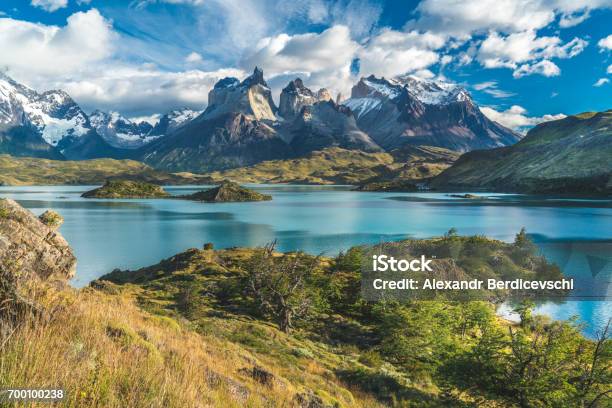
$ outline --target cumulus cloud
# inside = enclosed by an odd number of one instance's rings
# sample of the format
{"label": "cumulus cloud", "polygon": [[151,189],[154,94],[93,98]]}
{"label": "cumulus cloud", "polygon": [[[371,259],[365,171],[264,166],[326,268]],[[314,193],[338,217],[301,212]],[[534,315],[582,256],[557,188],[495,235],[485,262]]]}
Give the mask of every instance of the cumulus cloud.
{"label": "cumulus cloud", "polygon": [[422,27],[427,27],[456,36],[468,36],[475,32],[485,32],[491,30],[498,30],[504,32],[512,32],[539,29],[551,23],[555,17],[555,12],[547,7],[543,7],[539,1],[525,0],[425,0],[416,7],[421,16],[416,25]]}
{"label": "cumulus cloud", "polygon": [[609,83],[609,79],[607,78],[600,78],[592,85],[595,87],[600,87],[607,83]]}
{"label": "cumulus cloud", "polygon": [[31,5],[34,7],[38,7],[48,12],[53,12],[61,8],[65,8],[68,4],[68,0],[31,0]]}
{"label": "cumulus cloud", "polygon": [[244,72],[237,69],[224,69],[208,72],[196,70],[177,72],[164,72],[153,66],[145,65],[137,66],[115,64],[87,73],[80,78],[65,78],[57,81],[52,85],[65,90],[87,110],[95,108],[106,110],[117,110],[128,116],[139,116],[150,115],[155,112],[165,112],[172,109],[183,107],[195,109],[202,109],[206,106],[209,91],[219,79],[227,76],[244,77]]}
{"label": "cumulus cloud", "polygon": [[561,113],[557,114],[549,114],[539,117],[531,117],[527,115],[527,110],[519,105],[514,105],[505,111],[498,111],[490,107],[480,107],[482,113],[492,120],[514,130],[524,133],[527,129],[540,123],[564,118],[566,115]]}
{"label": "cumulus cloud", "polygon": [[518,78],[534,74],[538,74],[542,75],[546,77],[551,77],[560,75],[560,69],[557,65],[552,62],[548,60],[543,60],[536,63],[530,64],[525,64],[518,67],[513,73],[513,77]]}
{"label": "cumulus cloud", "polygon": [[609,65],[607,68],[607,72],[608,74],[612,74],[612,65]]}
{"label": "cumulus cloud", "polygon": [[[536,33],[532,31],[526,31],[503,36],[496,32],[490,33],[480,46],[477,57],[480,63],[487,68],[507,67],[515,70],[514,75],[516,77],[537,73],[547,76],[559,75],[560,71],[558,67],[548,59],[553,58],[572,58],[583,51],[589,42],[577,37],[563,45],[560,37],[552,36],[537,37]],[[520,65],[519,64],[533,61],[537,62]]]}
{"label": "cumulus cloud", "polygon": [[589,17],[591,10],[599,8],[611,8],[612,4],[611,0],[424,0],[418,6],[419,19],[411,25],[418,27],[426,27],[433,30],[450,34],[459,37],[468,37],[474,33],[484,33],[492,30],[507,33],[537,30],[549,25],[558,17],[561,28],[569,27],[581,23]]}
{"label": "cumulus cloud", "polygon": [[436,35],[429,32],[420,32],[416,31],[404,32],[392,30],[383,30],[360,49],[358,54],[360,59],[361,67],[360,73],[363,75],[374,74],[391,77],[410,72],[422,70],[436,63],[440,60],[437,50],[445,45],[446,38],[440,35]]}
{"label": "cumulus cloud", "polygon": [[[66,90],[85,110],[90,111],[94,109],[117,110],[126,115],[147,115],[185,106],[200,110],[206,105],[208,92],[216,81],[226,76],[245,76],[241,69],[223,69],[207,71],[193,70],[170,72],[160,69],[154,64],[137,64],[124,61],[117,57],[113,43],[120,37],[113,29],[110,21],[106,19],[94,8],[86,12],[78,12],[71,15],[64,26],[43,25],[7,18],[0,19],[0,66],[7,67],[9,75],[37,90],[58,89]],[[196,56],[189,56],[192,62]]]}
{"label": "cumulus cloud", "polygon": [[606,37],[599,40],[597,44],[603,50],[612,50],[612,34],[611,34]]}
{"label": "cumulus cloud", "polygon": [[[242,61],[241,65],[246,71],[255,66],[261,67],[268,78],[272,78],[271,84],[275,90],[285,85],[279,81],[285,82],[297,76],[305,77],[309,86],[314,88],[323,87],[330,87],[334,90],[345,92],[350,85],[350,64],[359,46],[351,37],[348,27],[340,25],[329,28],[321,33],[312,33],[293,35],[283,34],[273,37],[267,37],[262,39],[257,46],[255,52]],[[274,81],[274,77],[278,77],[278,81]]]}
{"label": "cumulus cloud", "polygon": [[10,72],[14,72],[24,77],[28,77],[40,75],[56,75],[73,73],[95,62],[103,59],[111,55],[115,36],[110,23],[95,8],[86,12],[77,12],[69,17],[64,27],[42,25],[9,18],[0,19],[0,64],[9,68]]}
{"label": "cumulus cloud", "polygon": [[186,62],[191,63],[197,63],[202,61],[203,60],[202,55],[196,52],[191,52],[185,59]]}

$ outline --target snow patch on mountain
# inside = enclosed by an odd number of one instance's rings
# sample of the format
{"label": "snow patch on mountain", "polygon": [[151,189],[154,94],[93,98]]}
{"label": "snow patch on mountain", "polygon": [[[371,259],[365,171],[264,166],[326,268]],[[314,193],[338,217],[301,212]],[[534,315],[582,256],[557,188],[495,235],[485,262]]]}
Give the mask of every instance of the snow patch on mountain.
{"label": "snow patch on mountain", "polygon": [[142,121],[138,123],[134,122],[118,113],[114,111],[108,113],[97,110],[90,115],[90,121],[92,125],[107,143],[116,148],[135,149],[147,144],[160,137],[162,135],[149,135],[154,127],[147,122]]}
{"label": "snow patch on mountain", "polygon": [[355,115],[358,120],[362,116],[376,109],[380,109],[382,102],[380,99],[372,97],[365,97],[361,98],[349,99],[343,102],[343,104],[351,109]]}
{"label": "snow patch on mountain", "polygon": [[63,91],[59,90],[48,91],[41,94],[13,80],[4,74],[0,74],[0,124],[19,126],[33,126],[38,130],[45,141],[53,146],[57,146],[60,141],[66,137],[79,137],[85,135],[90,129],[87,117],[69,95]]}
{"label": "snow patch on mountain", "polygon": [[425,104],[434,105],[446,105],[451,103],[471,100],[471,98],[465,89],[456,84],[443,81],[439,81],[427,80],[410,75],[397,78],[395,82],[404,85],[409,93],[416,99]]}

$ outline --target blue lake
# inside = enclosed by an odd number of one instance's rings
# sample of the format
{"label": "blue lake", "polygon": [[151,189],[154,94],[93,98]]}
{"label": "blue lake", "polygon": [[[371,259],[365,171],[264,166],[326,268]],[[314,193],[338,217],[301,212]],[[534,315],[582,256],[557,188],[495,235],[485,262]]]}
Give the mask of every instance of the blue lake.
{"label": "blue lake", "polygon": [[[374,193],[352,192],[347,186],[313,186],[253,185],[254,190],[274,195],[270,202],[209,204],[178,200],[96,200],[80,198],[80,194],[95,186],[0,187],[0,197],[13,198],[36,214],[52,208],[66,218],[61,231],[74,249],[78,259],[78,270],[72,285],[80,287],[115,268],[132,269],[149,265],[191,247],[200,247],[207,242],[213,242],[216,248],[236,246],[259,246],[276,239],[280,250],[304,250],[311,253],[333,255],[354,245],[413,237],[422,238],[441,235],[454,226],[461,235],[481,234],[509,242],[523,225],[548,257],[559,264],[567,275],[578,277],[590,277],[594,266],[598,273],[599,293],[612,298],[609,282],[612,265],[612,200],[557,199],[540,197],[496,194],[486,194],[487,200],[454,198],[442,193]],[[539,311],[559,320],[577,315],[585,325],[584,332],[592,336],[612,315],[612,301],[580,300],[559,304],[547,303],[539,306]],[[173,186],[166,189],[173,194],[186,194],[201,190],[202,186]]]}

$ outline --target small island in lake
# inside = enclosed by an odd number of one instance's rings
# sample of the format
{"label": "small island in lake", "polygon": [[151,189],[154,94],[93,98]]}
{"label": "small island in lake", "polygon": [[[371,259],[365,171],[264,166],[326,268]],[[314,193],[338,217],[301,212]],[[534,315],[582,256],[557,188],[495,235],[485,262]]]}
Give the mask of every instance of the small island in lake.
{"label": "small island in lake", "polygon": [[464,194],[450,194],[447,196],[454,198],[476,199],[483,199],[488,198],[472,194],[466,193]]}
{"label": "small island in lake", "polygon": [[83,193],[81,197],[88,198],[105,198],[109,199],[126,198],[165,198],[171,196],[161,186],[149,183],[125,180],[108,180],[103,186],[87,192]]}
{"label": "small island in lake", "polygon": [[385,181],[379,181],[366,183],[361,185],[354,189],[354,191],[379,192],[412,192],[420,190],[418,187],[413,181],[409,180],[395,179],[397,180]]}
{"label": "small island in lake", "polygon": [[272,200],[272,196],[259,193],[250,189],[245,188],[236,183],[226,180],[218,186],[207,190],[197,192],[193,194],[181,196],[177,198],[197,201],[210,202],[238,202],[261,201],[267,201]]}

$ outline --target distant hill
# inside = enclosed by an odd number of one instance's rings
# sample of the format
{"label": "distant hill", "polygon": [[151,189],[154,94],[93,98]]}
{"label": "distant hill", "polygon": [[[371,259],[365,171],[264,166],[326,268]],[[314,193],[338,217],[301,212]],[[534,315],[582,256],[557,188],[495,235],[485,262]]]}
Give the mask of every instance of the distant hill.
{"label": "distant hill", "polygon": [[252,166],[209,173],[208,175],[216,180],[229,179],[242,182],[263,183],[327,184],[360,184],[372,181],[384,181],[398,178],[415,180],[435,176],[452,164],[460,154],[441,148],[423,146],[419,147],[405,146],[387,153],[377,152],[365,152],[358,150],[351,150],[334,147],[312,152],[306,156],[294,159],[265,161]]}
{"label": "distant hill", "polygon": [[433,179],[432,186],[438,188],[480,188],[497,191],[547,193],[612,194],[612,109],[602,112],[588,112],[541,124],[530,130],[524,139],[512,146],[488,150],[473,151],[465,154],[452,166]]}
{"label": "distant hill", "polygon": [[102,184],[108,179],[126,179],[165,184],[189,184],[208,183],[210,179],[195,174],[187,173],[172,174],[158,171],[140,162],[129,160],[101,159],[77,161],[64,161],[35,158],[19,158],[6,155],[0,155],[0,185],[61,185],[65,184],[82,185]]}

